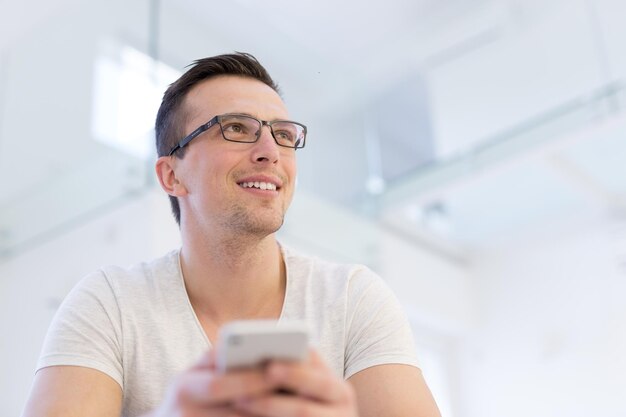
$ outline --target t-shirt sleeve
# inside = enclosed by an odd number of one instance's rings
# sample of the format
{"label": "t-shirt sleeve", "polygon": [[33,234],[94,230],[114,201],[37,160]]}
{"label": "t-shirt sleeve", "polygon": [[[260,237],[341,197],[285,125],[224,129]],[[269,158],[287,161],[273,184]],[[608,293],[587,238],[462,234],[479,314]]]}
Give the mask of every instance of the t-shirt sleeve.
{"label": "t-shirt sleeve", "polygon": [[346,345],[344,375],[346,379],[360,371],[373,366],[385,364],[402,364],[418,366],[414,341],[406,315],[398,300],[381,278],[366,268],[355,270],[350,281],[348,291],[346,330]]}
{"label": "t-shirt sleeve", "polygon": [[120,312],[114,292],[109,282],[103,272],[100,271],[87,276],[76,285],[65,298],[54,317],[48,330],[37,366],[37,371],[45,367],[62,365],[81,366],[98,370],[110,376],[123,388],[123,383]]}

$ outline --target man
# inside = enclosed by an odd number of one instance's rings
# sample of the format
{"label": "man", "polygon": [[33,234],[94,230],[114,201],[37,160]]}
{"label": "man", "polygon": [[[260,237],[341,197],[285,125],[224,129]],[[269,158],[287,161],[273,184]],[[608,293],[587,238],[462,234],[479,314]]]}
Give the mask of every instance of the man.
{"label": "man", "polygon": [[[332,264],[306,257],[278,244],[275,237],[292,198],[296,174],[295,150],[305,146],[307,127],[292,121],[272,79],[252,55],[230,54],[200,60],[166,91],[156,122],[157,158],[156,172],[163,189],[169,194],[182,237],[182,248],[162,258],[127,269],[108,267],[85,278],[67,297],[56,316],[48,334],[24,416],[252,416],[273,417],[304,416],[381,416],[432,417],[440,415],[416,364],[409,327],[394,297],[378,277],[364,267]],[[220,326],[234,319],[303,319],[310,328],[314,347],[303,363],[273,362],[263,368],[222,374],[216,372],[214,344]]]}

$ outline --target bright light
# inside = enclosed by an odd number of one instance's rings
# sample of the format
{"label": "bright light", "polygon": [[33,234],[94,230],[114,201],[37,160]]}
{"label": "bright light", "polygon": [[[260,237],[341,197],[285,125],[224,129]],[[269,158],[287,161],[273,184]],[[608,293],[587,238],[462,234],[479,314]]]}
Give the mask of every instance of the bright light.
{"label": "bright light", "polygon": [[108,45],[113,54],[103,54],[98,57],[95,64],[94,97],[92,124],[92,131],[96,140],[135,156],[146,159],[154,155],[154,123],[163,93],[169,84],[180,76],[179,72],[159,61],[155,61],[148,56],[128,46],[113,48]]}

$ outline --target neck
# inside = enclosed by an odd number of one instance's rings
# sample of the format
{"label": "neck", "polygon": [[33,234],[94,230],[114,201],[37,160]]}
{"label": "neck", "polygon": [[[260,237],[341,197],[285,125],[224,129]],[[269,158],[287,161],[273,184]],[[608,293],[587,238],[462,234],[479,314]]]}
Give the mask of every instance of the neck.
{"label": "neck", "polygon": [[273,234],[261,238],[252,236],[243,237],[239,234],[235,237],[231,232],[226,238],[217,233],[212,233],[210,237],[183,233],[183,246],[181,250],[181,266],[185,283],[190,300],[198,316],[217,325],[231,320],[249,318],[278,318],[284,300],[286,277],[282,254]]}

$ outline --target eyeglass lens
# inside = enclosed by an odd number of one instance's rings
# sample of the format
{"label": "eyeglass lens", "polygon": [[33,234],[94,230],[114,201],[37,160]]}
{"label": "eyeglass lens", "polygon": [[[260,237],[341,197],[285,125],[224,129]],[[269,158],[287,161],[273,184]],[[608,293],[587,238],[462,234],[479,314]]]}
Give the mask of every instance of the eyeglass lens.
{"label": "eyeglass lens", "polygon": [[[239,115],[226,115],[221,117],[220,123],[224,137],[228,140],[239,142],[255,142],[261,128],[261,122],[251,117]],[[303,146],[304,128],[296,123],[277,121],[270,124],[273,135],[278,144],[288,147]]]}

